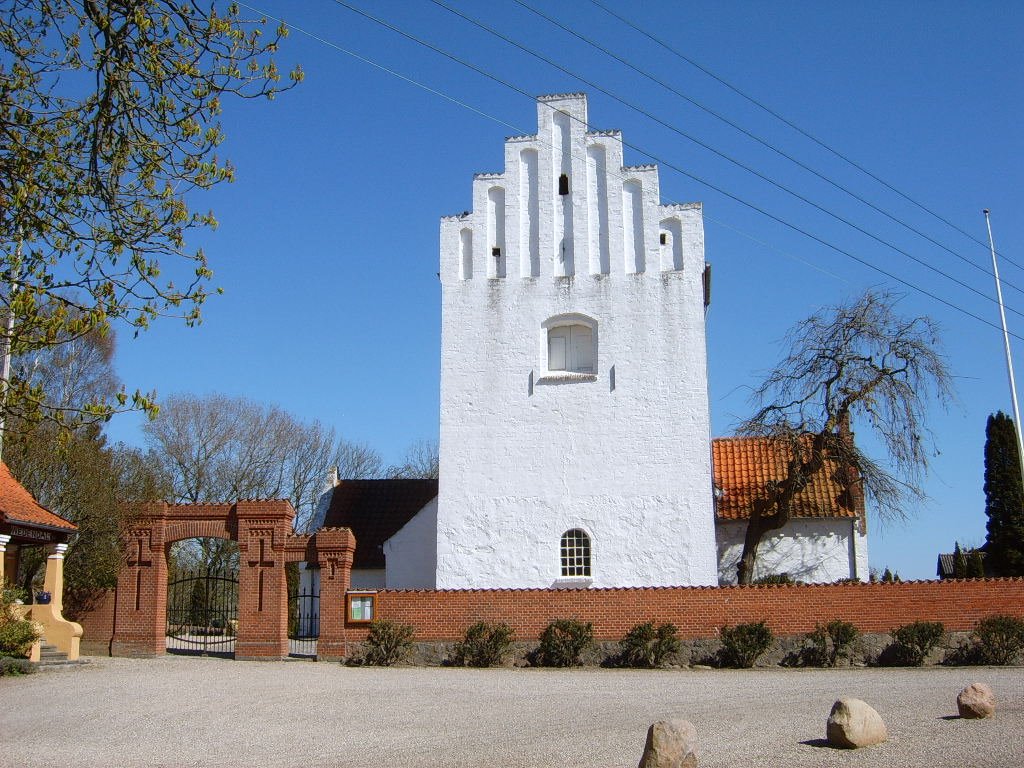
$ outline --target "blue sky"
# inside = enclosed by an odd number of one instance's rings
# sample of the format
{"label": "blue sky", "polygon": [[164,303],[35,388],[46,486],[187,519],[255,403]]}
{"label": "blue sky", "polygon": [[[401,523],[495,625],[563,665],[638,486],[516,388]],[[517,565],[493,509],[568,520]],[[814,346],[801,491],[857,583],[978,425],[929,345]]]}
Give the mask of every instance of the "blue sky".
{"label": "blue sky", "polygon": [[[198,329],[165,319],[137,339],[120,335],[117,370],[129,388],[156,389],[158,394],[222,392],[278,404],[306,419],[318,419],[397,462],[410,442],[437,438],[439,345],[438,217],[469,209],[472,173],[501,170],[504,136],[536,130],[532,100],[468,70],[328,0],[261,0],[252,6],[431,87],[495,119],[452,103],[295,30],[277,58],[283,69],[301,62],[307,81],[273,102],[225,102],[223,153],[237,166],[237,181],[192,199],[193,208],[214,210],[221,227],[189,241],[205,248],[224,296],[211,298]],[[665,166],[677,166],[968,312],[998,324],[988,250],[866,177],[675,56],[631,31],[587,1],[525,0],[936,240],[964,260],[909,231],[511,2],[449,4],[831,211],[933,267],[934,272],[796,199],[600,92],[488,35],[427,0],[369,3],[352,3],[507,80],[528,94],[588,91],[592,127],[623,130],[629,165],[661,160],[662,202],[704,202],[707,258],[715,272],[708,341],[713,432],[725,436],[748,410],[747,391],[778,358],[784,331],[819,307],[845,300],[874,285],[898,291],[905,314],[929,314],[940,322],[959,400],[947,411],[932,411],[937,450],[926,485],[931,498],[904,524],[870,525],[871,566],[893,568],[906,578],[931,578],[937,552],[984,540],[983,441],[987,414],[1010,406],[1000,331],[898,283]],[[1011,332],[1024,333],[1024,269],[1024,220],[1021,197],[1024,6],[1017,3],[831,3],[809,2],[691,4],[602,0],[693,59],[978,239],[986,239],[982,209],[991,208]],[[109,424],[112,439],[141,444],[140,417],[126,414]],[[1024,343],[1013,344],[1024,374]],[[943,278],[946,273],[984,295]]]}

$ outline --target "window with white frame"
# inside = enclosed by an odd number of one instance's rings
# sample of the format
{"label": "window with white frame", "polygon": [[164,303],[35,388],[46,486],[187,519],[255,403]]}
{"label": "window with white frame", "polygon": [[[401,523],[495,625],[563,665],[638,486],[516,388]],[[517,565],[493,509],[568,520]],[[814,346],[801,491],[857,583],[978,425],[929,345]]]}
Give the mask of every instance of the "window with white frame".
{"label": "window with white frame", "polygon": [[590,327],[582,324],[552,326],[548,331],[548,370],[554,372],[594,373],[593,332]]}
{"label": "window with white frame", "polygon": [[561,563],[561,577],[591,577],[591,546],[590,537],[581,529],[572,529],[562,535],[560,547]]}

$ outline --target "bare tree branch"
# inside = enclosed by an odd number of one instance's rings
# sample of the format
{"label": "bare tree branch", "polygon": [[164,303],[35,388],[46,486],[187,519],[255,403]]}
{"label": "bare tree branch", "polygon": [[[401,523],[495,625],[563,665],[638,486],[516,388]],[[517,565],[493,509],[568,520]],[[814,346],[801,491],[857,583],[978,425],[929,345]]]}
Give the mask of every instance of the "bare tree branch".
{"label": "bare tree branch", "polygon": [[437,441],[420,440],[408,448],[402,464],[390,466],[386,471],[387,477],[402,479],[436,479],[439,475],[439,450]]}
{"label": "bare tree branch", "polygon": [[338,438],[334,430],[317,422],[305,423],[276,406],[259,404],[242,398],[216,394],[207,396],[175,395],[164,403],[157,418],[143,427],[149,447],[155,453],[171,480],[176,500],[183,502],[228,502],[243,498],[287,498],[296,511],[295,530],[306,530],[330,470],[335,467],[347,477],[376,477],[380,475],[381,459],[373,450]]}
{"label": "bare tree branch", "polygon": [[[941,350],[937,325],[927,317],[904,318],[895,313],[896,298],[889,293],[869,291],[852,303],[820,311],[798,324],[786,336],[784,357],[751,396],[756,413],[739,426],[739,433],[771,439],[788,457],[785,477],[768,483],[753,502],[738,571],[739,583],[750,583],[758,546],[764,535],[785,525],[791,518],[793,498],[829,463],[848,468],[848,482],[856,484],[883,518],[905,517],[907,505],[924,498],[921,482],[927,471],[932,436],[927,426],[928,407],[932,400],[945,407],[953,397],[951,377]],[[855,446],[848,428],[852,422],[866,425],[886,448],[889,469],[871,459]]]}

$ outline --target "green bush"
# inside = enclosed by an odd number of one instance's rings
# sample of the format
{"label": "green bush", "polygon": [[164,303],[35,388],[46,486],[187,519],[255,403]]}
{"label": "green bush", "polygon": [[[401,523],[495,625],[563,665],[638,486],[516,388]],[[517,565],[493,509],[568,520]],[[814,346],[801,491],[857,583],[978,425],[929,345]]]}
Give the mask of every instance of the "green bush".
{"label": "green bush", "polygon": [[890,666],[921,666],[931,651],[939,644],[945,633],[944,625],[940,622],[917,621],[899,627],[891,631],[893,642],[882,653],[879,658],[879,664]]}
{"label": "green bush", "polygon": [[24,593],[8,586],[4,586],[0,598],[0,656],[22,657],[27,656],[34,642],[42,636],[43,628],[39,623],[22,617],[19,609],[14,601],[21,598]]}
{"label": "green bush", "polygon": [[570,618],[551,621],[541,634],[539,647],[536,654],[537,661],[541,666],[566,667],[580,664],[582,654],[593,646],[593,627],[591,623],[585,623]]}
{"label": "green bush", "polygon": [[623,666],[649,668],[660,667],[669,655],[679,652],[680,642],[677,636],[677,628],[672,623],[665,623],[656,627],[652,621],[634,626],[620,641],[620,652],[619,661]]}
{"label": "green bush", "polygon": [[774,636],[764,621],[741,624],[734,627],[725,626],[720,629],[720,637],[723,647],[720,654],[720,658],[723,666],[742,668],[752,668],[756,662],[770,647]]}
{"label": "green bush", "polygon": [[24,602],[28,599],[28,595],[27,591],[6,581],[0,589],[0,606],[4,607],[14,604],[18,601]]}
{"label": "green bush", "polygon": [[455,647],[453,653],[453,662],[459,666],[488,667],[501,665],[512,645],[513,631],[506,623],[492,624],[481,621],[474,624],[467,629],[463,638]]}
{"label": "green bush", "polygon": [[405,659],[412,647],[414,630],[410,625],[384,620],[379,620],[371,622],[367,639],[364,644],[362,663],[374,666],[390,666]]}
{"label": "green bush", "polygon": [[34,642],[39,638],[39,634],[32,622],[23,620],[12,620],[0,623],[0,655],[20,657],[26,656]]}
{"label": "green bush", "polygon": [[29,661],[25,658],[15,658],[4,656],[0,656],[0,677],[5,676],[15,676],[35,673],[37,665]]}
{"label": "green bush", "polygon": [[837,618],[824,625],[817,625],[815,629],[805,636],[810,646],[805,655],[806,663],[813,666],[835,667],[840,658],[850,658],[853,644],[859,635],[857,628],[851,623]]}
{"label": "green bush", "polygon": [[972,640],[977,650],[977,656],[981,664],[1002,665],[1012,665],[1024,647],[1024,619],[1007,615],[991,615],[979,621],[972,632]]}

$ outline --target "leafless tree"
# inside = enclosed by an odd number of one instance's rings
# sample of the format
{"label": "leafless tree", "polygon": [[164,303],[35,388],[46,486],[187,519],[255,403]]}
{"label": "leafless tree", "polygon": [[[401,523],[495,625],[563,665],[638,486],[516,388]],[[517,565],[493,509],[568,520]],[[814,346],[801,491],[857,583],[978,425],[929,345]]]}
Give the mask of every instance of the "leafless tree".
{"label": "leafless tree", "polygon": [[[172,484],[176,501],[188,503],[233,501],[242,498],[287,498],[297,512],[295,530],[305,530],[330,471],[334,466],[347,476],[379,476],[381,460],[372,449],[337,438],[335,431],[316,421],[306,424],[277,406],[259,404],[243,398],[216,394],[207,396],[175,395],[164,403],[157,418],[144,426],[148,446],[159,458]],[[229,551],[220,542],[205,542],[196,558],[209,564],[230,565]],[[179,554],[182,563],[189,558],[186,553]]]}
{"label": "leafless tree", "polygon": [[[927,408],[932,398],[944,407],[952,398],[951,378],[942,351],[936,324],[927,317],[904,318],[895,312],[896,296],[871,290],[851,303],[822,310],[794,326],[785,339],[785,356],[752,395],[756,413],[740,425],[739,433],[771,439],[788,455],[784,477],[766,483],[752,503],[742,554],[737,568],[739,584],[750,584],[761,538],[791,521],[794,497],[826,466],[840,467],[846,482],[858,485],[882,518],[900,518],[906,514],[906,506],[925,497],[920,483],[927,471],[932,436],[927,427]],[[850,422],[866,424],[886,450],[888,467],[872,460],[855,446],[849,432]]]}
{"label": "leafless tree", "polygon": [[337,464],[339,477],[353,479],[373,479],[385,477],[385,469],[380,455],[372,448],[365,444],[346,441],[340,441]]}
{"label": "leafless tree", "polygon": [[24,383],[26,389],[45,392],[46,408],[61,412],[86,413],[90,404],[111,399],[120,389],[120,382],[113,369],[115,338],[114,332],[91,331],[87,334],[69,339],[63,343],[20,355],[13,360],[12,369],[14,376]]}
{"label": "leafless tree", "polygon": [[421,440],[412,444],[407,450],[402,464],[392,465],[386,470],[387,477],[401,479],[436,479],[439,475],[439,450],[437,441]]}

